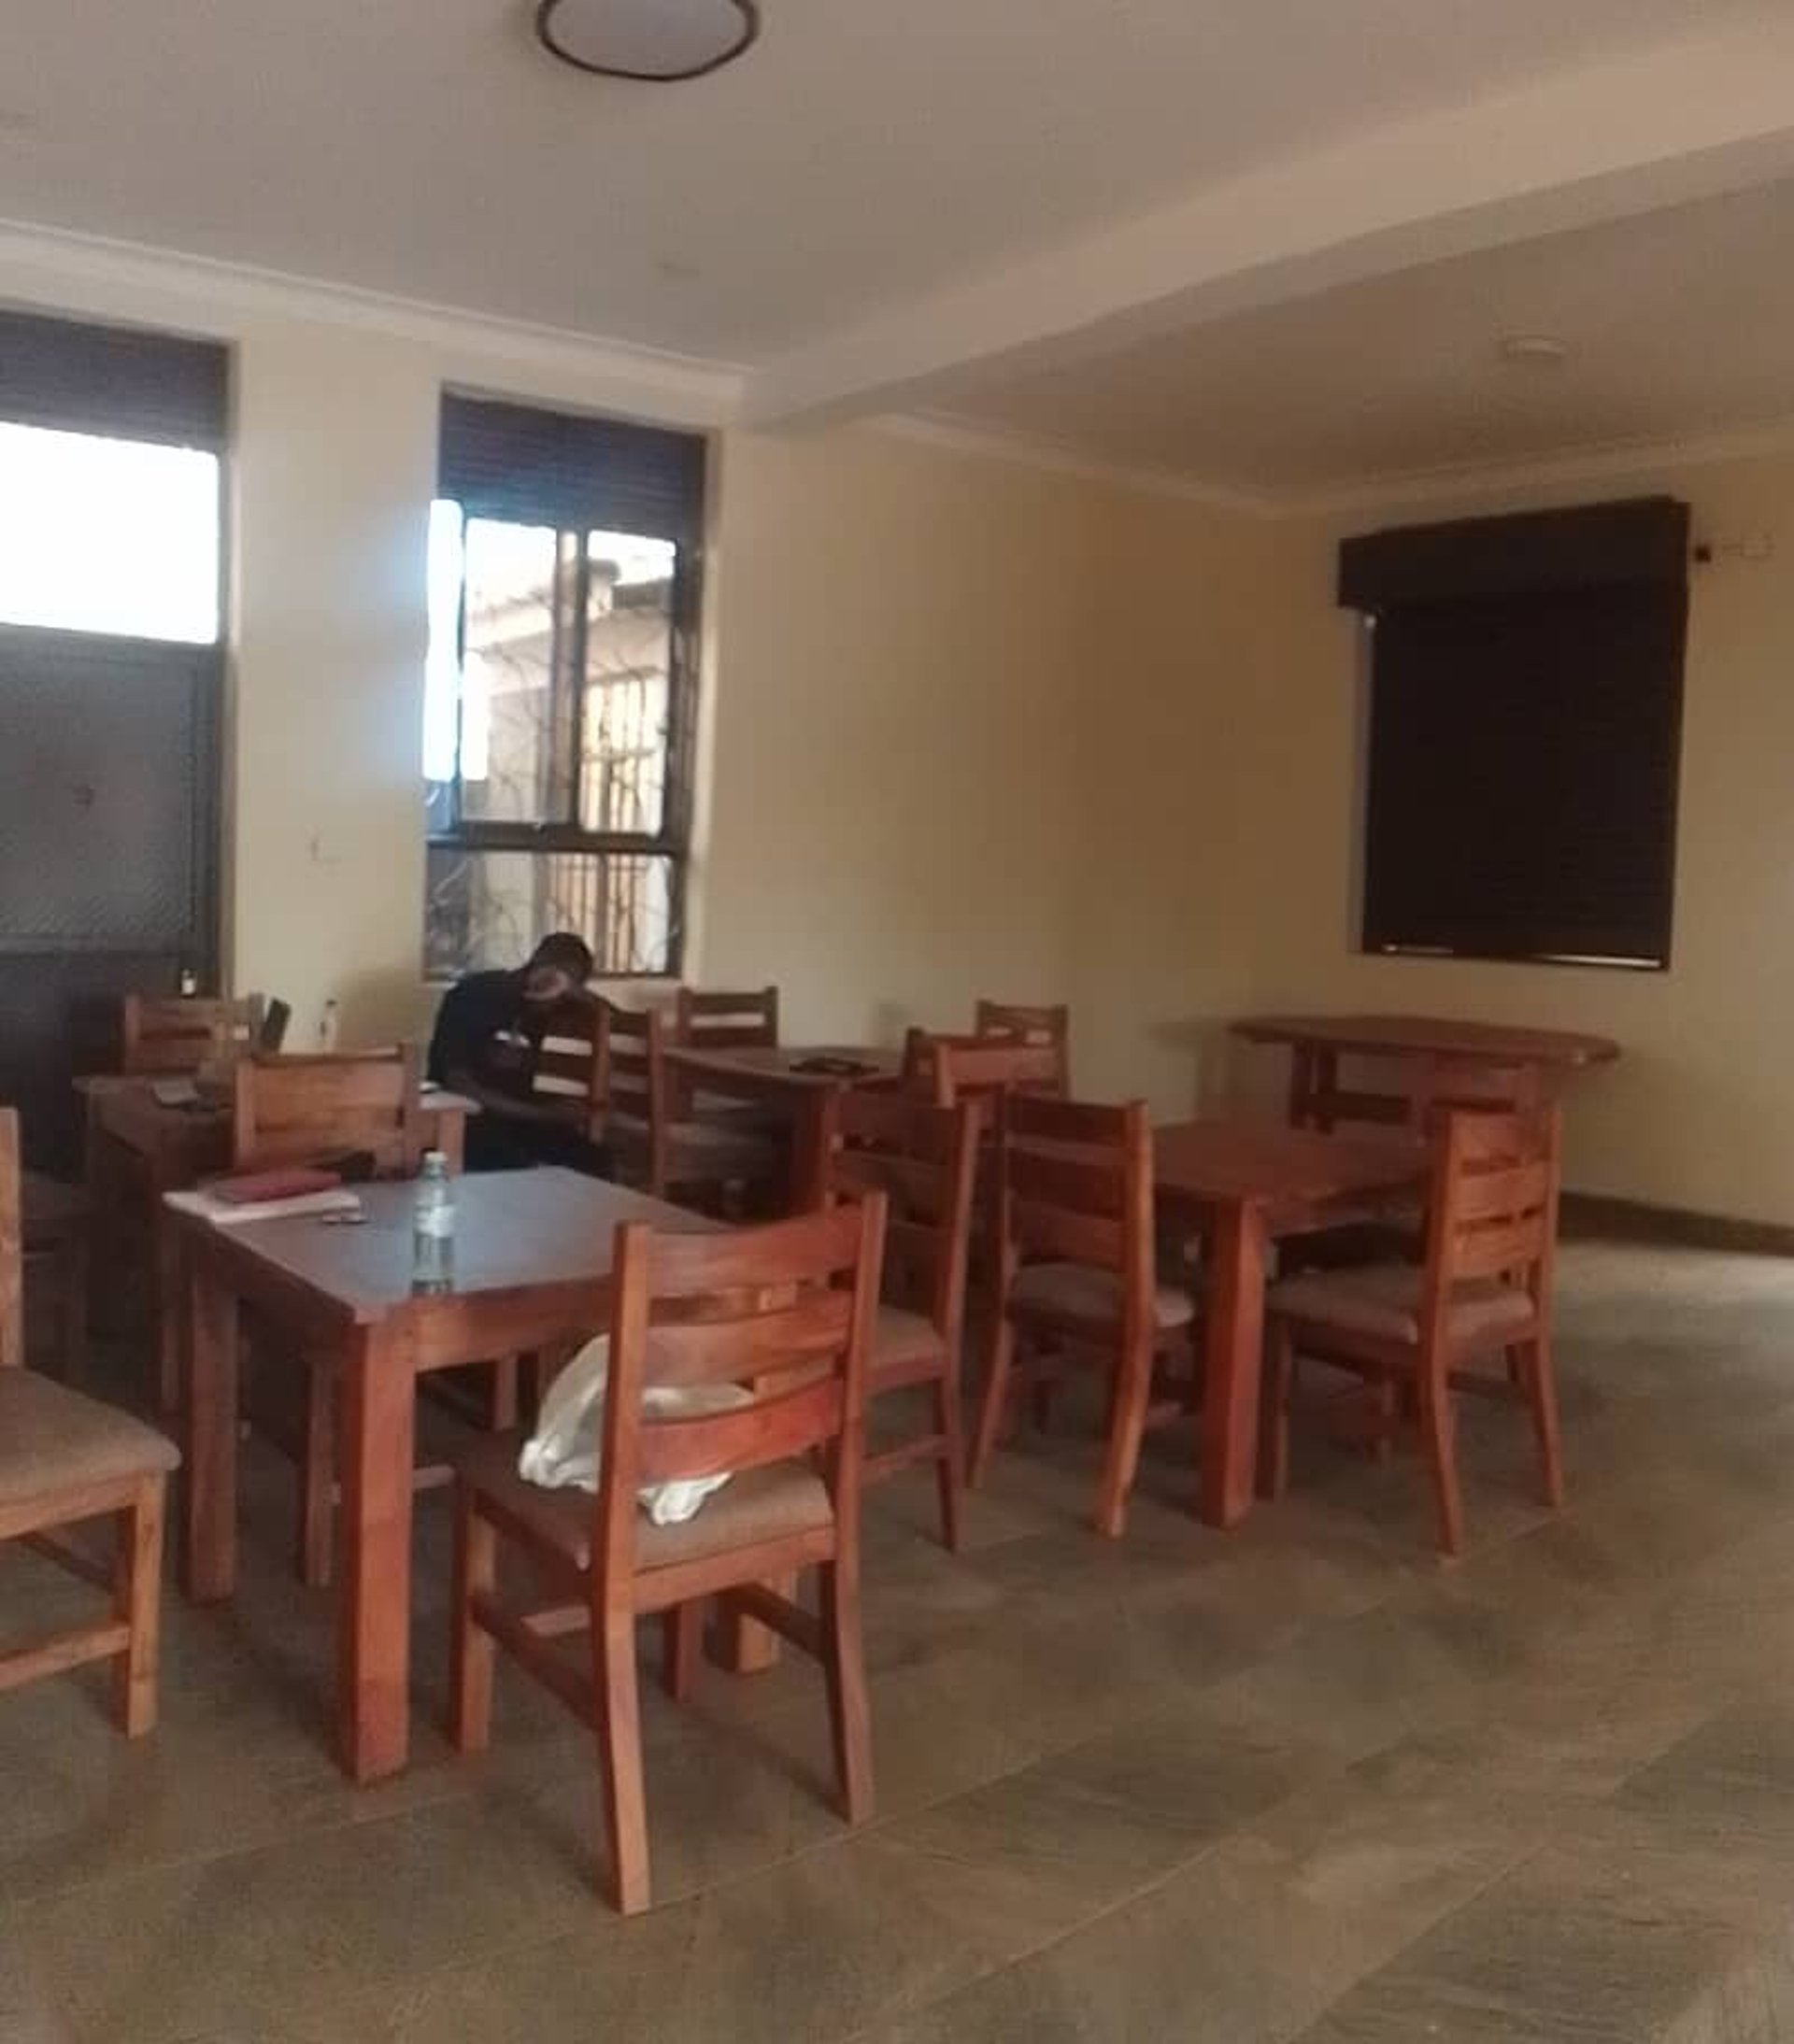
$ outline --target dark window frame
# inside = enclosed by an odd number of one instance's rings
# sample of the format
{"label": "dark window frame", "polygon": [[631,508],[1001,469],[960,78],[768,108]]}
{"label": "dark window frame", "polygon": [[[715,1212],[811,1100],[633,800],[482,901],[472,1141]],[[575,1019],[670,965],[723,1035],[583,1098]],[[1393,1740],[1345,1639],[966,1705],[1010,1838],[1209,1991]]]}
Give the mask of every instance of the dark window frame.
{"label": "dark window frame", "polygon": [[1645,500],[1381,532],[1346,542],[1340,552],[1340,600],[1365,615],[1353,876],[1357,949],[1372,956],[1667,972],[1672,967],[1687,616],[1687,506],[1664,499]]}
{"label": "dark window frame", "polygon": [[[665,861],[669,873],[670,908],[664,957],[656,970],[605,970],[600,932],[581,931],[598,955],[597,981],[676,981],[684,970],[694,816],[703,585],[703,441],[697,437],[567,415],[540,413],[448,394],[444,405],[502,418],[506,412],[540,429],[556,427],[577,447],[584,436],[600,462],[607,446],[661,447],[696,462],[677,503],[657,516],[631,517],[628,497],[614,511],[602,500],[586,505],[576,519],[564,500],[566,455],[557,448],[558,472],[549,474],[538,512],[532,513],[528,483],[502,483],[497,500],[466,502],[448,478],[438,490],[439,500],[457,503],[464,521],[479,518],[553,529],[558,536],[551,605],[552,717],[568,722],[554,743],[559,814],[537,821],[469,818],[463,813],[459,719],[454,779],[447,785],[449,820],[426,830],[426,852],[519,853],[542,857],[648,858]],[[583,719],[587,688],[592,531],[639,531],[643,537],[663,539],[673,546],[669,618],[664,781],[660,827],[655,832],[595,829],[583,825]],[[457,662],[465,661],[468,587],[463,575],[457,620]]]}

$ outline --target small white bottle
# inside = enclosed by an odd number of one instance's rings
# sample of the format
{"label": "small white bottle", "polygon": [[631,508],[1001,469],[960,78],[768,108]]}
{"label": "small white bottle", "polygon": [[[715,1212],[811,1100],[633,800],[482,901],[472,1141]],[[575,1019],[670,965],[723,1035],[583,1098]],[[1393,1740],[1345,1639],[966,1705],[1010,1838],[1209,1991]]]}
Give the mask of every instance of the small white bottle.
{"label": "small white bottle", "polygon": [[455,1208],[453,1187],[444,1153],[434,1150],[425,1153],[415,1192],[412,1285],[415,1292],[438,1293],[450,1289],[453,1281]]}
{"label": "small white bottle", "polygon": [[318,1048],[320,1054],[333,1055],[337,1048],[339,1010],[337,1001],[334,998],[325,1001],[321,1009],[318,1030]]}

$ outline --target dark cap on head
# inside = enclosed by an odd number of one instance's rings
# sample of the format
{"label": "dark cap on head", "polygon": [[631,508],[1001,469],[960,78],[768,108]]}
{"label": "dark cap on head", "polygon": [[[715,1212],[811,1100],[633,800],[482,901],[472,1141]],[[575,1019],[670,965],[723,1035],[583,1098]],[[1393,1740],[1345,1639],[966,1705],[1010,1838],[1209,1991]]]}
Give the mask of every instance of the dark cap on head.
{"label": "dark cap on head", "polygon": [[544,937],[536,946],[528,962],[531,967],[544,966],[565,972],[581,985],[591,978],[594,968],[593,953],[582,938],[570,931],[557,931]]}

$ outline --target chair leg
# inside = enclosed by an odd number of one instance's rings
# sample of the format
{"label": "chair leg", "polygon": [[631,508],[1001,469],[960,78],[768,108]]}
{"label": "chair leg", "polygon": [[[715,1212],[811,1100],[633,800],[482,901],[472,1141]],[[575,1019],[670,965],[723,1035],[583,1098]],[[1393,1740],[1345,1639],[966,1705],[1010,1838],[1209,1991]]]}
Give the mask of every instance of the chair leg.
{"label": "chair leg", "polygon": [[1548,1336],[1542,1334],[1520,1352],[1522,1382],[1529,1400],[1540,1461],[1543,1489],[1545,1501],[1554,1508],[1561,1508],[1564,1499],[1559,1426],[1554,1371]]}
{"label": "chair leg", "polygon": [[667,1695],[675,1701],[682,1704],[690,1701],[702,1654],[705,1604],[703,1599],[694,1599],[668,1609],[662,1615],[662,1680]]}
{"label": "chair leg", "polygon": [[85,1379],[88,1343],[89,1256],[86,1230],[77,1228],[64,1239],[59,1259],[59,1330],[64,1378],[70,1385],[78,1385]]}
{"label": "chair leg", "polygon": [[1449,1556],[1458,1556],[1462,1551],[1462,1507],[1455,1455],[1454,1427],[1448,1387],[1435,1380],[1428,1360],[1423,1360],[1417,1385],[1421,1436],[1434,1491],[1441,1550]]}
{"label": "chair leg", "polygon": [[112,1712],[116,1725],[131,1739],[152,1731],[157,1718],[160,1607],[165,1479],[159,1475],[142,1482],[135,1504],[118,1514],[118,1545],[114,1568],[114,1612],[130,1626],[130,1642],[112,1663]]}
{"label": "chair leg", "polygon": [[634,1615],[622,1609],[610,1618],[595,1612],[591,1634],[604,1809],[611,1870],[610,1897],[620,1914],[637,1914],[649,1905],[650,1892]]}
{"label": "chair leg", "polygon": [[490,1430],[496,1432],[507,1431],[515,1427],[519,1422],[520,1370],[519,1356],[511,1356],[495,1360],[491,1367]]}
{"label": "chair leg", "polygon": [[492,1591],[496,1578],[496,1535],[494,1527],[477,1512],[475,1493],[466,1483],[458,1482],[455,1487],[451,1606],[449,1739],[463,1753],[483,1752],[490,1744],[495,1644],[473,1616],[474,1596]]}
{"label": "chair leg", "polygon": [[963,1481],[964,1473],[961,1394],[956,1371],[950,1370],[936,1383],[937,1426],[945,1446],[935,1468],[944,1544],[949,1552],[957,1553],[961,1550]]}
{"label": "chair leg", "polygon": [[824,1659],[841,1814],[854,1826],[869,1821],[874,1812],[869,1710],[862,1643],[857,1559],[838,1559],[820,1569],[820,1597]]}
{"label": "chair leg", "polygon": [[1261,1375],[1257,1489],[1260,1497],[1269,1499],[1280,1498],[1287,1492],[1289,1469],[1289,1406],[1294,1371],[1294,1347],[1292,1332],[1288,1323],[1273,1315],[1267,1326]]}
{"label": "chair leg", "polygon": [[1136,1473],[1151,1390],[1153,1351],[1149,1337],[1133,1353],[1125,1353],[1119,1359],[1112,1405],[1112,1416],[1095,1517],[1096,1529],[1106,1538],[1118,1538],[1124,1532],[1127,1504]]}
{"label": "chair leg", "polygon": [[1015,1331],[1005,1313],[999,1313],[994,1322],[985,1387],[967,1480],[968,1486],[975,1487],[984,1478],[1002,1427],[1007,1402],[1014,1358]]}
{"label": "chair leg", "polygon": [[335,1382],[331,1369],[315,1363],[307,1368],[305,1393],[304,1436],[298,1472],[299,1510],[297,1569],[301,1582],[309,1589],[328,1588],[332,1580],[335,1495]]}

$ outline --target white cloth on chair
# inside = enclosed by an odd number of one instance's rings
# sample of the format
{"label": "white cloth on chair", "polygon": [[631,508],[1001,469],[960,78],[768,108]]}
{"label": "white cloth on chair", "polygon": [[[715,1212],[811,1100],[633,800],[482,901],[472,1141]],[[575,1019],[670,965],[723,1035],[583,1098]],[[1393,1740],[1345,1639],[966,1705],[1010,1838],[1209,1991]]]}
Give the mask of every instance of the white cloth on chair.
{"label": "white cloth on chair", "polygon": [[[543,1398],[535,1430],[520,1452],[519,1473],[525,1481],[548,1489],[576,1486],[596,1493],[601,1464],[604,1404],[608,1374],[608,1338],[601,1335],[586,1344],[557,1376]],[[739,1408],[752,1402],[751,1394],[737,1384],[644,1386],[642,1410],[648,1418],[685,1417]],[[641,1486],[639,1504],[655,1525],[665,1526],[688,1522],[708,1498],[730,1481],[729,1471]]]}

